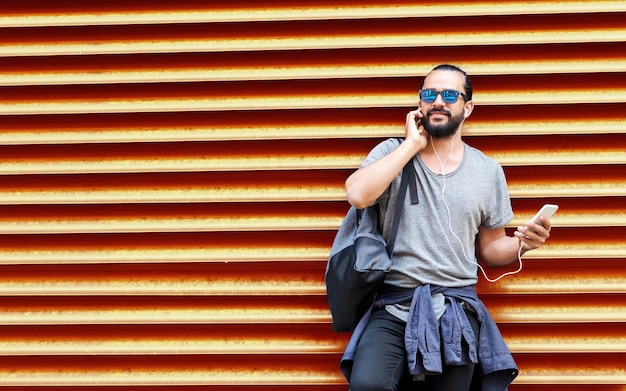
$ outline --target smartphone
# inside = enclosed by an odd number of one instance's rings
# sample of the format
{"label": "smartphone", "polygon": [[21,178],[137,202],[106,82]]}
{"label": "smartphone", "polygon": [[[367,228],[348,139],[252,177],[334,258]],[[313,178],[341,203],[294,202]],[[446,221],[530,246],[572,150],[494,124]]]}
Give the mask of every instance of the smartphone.
{"label": "smartphone", "polygon": [[558,205],[550,204],[546,204],[542,206],[542,207],[537,213],[531,220],[533,223],[541,225],[541,221],[539,219],[540,216],[543,216],[549,219],[555,214],[558,209]]}

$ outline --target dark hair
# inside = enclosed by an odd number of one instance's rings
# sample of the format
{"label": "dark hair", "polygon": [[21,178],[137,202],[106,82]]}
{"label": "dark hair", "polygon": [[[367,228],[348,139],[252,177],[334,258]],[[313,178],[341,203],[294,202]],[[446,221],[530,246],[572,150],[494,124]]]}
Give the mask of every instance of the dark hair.
{"label": "dark hair", "polygon": [[[434,71],[453,71],[461,73],[465,78],[465,85],[464,83],[465,94],[467,97],[467,101],[472,101],[473,91],[472,84],[470,78],[465,71],[456,66],[448,64],[441,64],[433,68],[431,72]],[[425,77],[422,81],[421,89],[423,88],[424,82]]]}

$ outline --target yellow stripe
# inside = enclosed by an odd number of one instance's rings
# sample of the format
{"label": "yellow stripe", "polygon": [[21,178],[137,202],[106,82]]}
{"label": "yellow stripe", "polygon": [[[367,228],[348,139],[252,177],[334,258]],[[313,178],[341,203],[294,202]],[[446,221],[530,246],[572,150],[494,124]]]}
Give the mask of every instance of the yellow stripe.
{"label": "yellow stripe", "polygon": [[[386,64],[322,65],[312,67],[295,64],[277,64],[273,66],[246,67],[242,66],[222,67],[195,68],[172,70],[163,69],[153,70],[121,70],[110,71],[102,70],[82,72],[78,69],[61,72],[45,71],[0,72],[0,85],[11,86],[44,85],[140,83],[179,82],[228,81],[320,79],[388,77],[412,77],[425,74],[432,68],[432,64],[421,61],[409,64]],[[621,72],[626,66],[626,58],[586,59],[571,58],[563,60],[518,60],[482,62],[463,61],[463,68],[472,75],[502,75],[511,74],[528,75],[570,73]]]}
{"label": "yellow stripe", "polygon": [[[167,112],[247,110],[312,109],[335,108],[400,107],[410,108],[417,104],[418,99],[416,94],[369,94],[365,92],[361,95],[326,95],[322,96],[308,95],[297,96],[233,97],[192,98],[182,97],[173,99],[161,98],[139,98],[131,100],[117,99],[89,101],[16,102],[0,102],[0,115],[76,114],[102,113]],[[474,101],[479,105],[546,105],[592,103],[626,103],[626,88],[605,88],[600,95],[596,89],[564,91],[560,90],[546,91],[529,91],[483,92],[475,95]]]}
{"label": "yellow stripe", "polygon": [[537,30],[529,31],[469,32],[444,34],[425,32],[417,34],[389,34],[336,36],[272,37],[250,38],[231,38],[195,40],[187,39],[163,39],[156,42],[132,40],[126,42],[104,41],[96,43],[87,42],[65,43],[60,42],[7,44],[3,46],[0,56],[42,56],[120,54],[198,52],[218,52],[284,50],[364,48],[465,46],[488,45],[537,44],[568,43],[619,42],[626,41],[626,28],[600,28],[569,30]]}
{"label": "yellow stripe", "polygon": [[[74,371],[60,368],[54,371],[44,370],[35,372],[20,370],[14,370],[4,383],[8,386],[45,386],[52,384],[59,386],[91,386],[95,383],[104,386],[176,386],[199,386],[204,385],[227,386],[294,385],[319,386],[346,385],[345,380],[336,370],[328,369],[324,372],[300,369],[259,368],[253,369],[213,369],[195,370],[191,369],[129,370],[125,368],[117,369],[103,369],[96,371]],[[616,366],[605,365],[601,367],[588,368],[569,366],[566,370],[560,366],[552,370],[536,368],[522,372],[516,380],[516,384],[573,385],[603,384],[618,385],[626,383],[626,375],[623,369]]]}
{"label": "yellow stripe", "polygon": [[[291,246],[282,247],[269,245],[265,246],[234,247],[230,246],[220,247],[210,246],[191,249],[187,248],[177,248],[173,243],[169,249],[141,248],[136,249],[112,248],[94,249],[90,250],[77,248],[53,250],[43,249],[29,249],[21,251],[0,249],[1,260],[0,264],[8,265],[23,264],[96,264],[119,263],[142,263],[149,262],[157,264],[173,262],[177,263],[214,262],[265,262],[288,261],[327,261],[331,243],[326,246],[317,246],[313,244],[307,247]],[[594,242],[569,244],[565,243],[552,243],[554,240],[539,249],[528,252],[524,255],[524,259],[617,259],[626,257],[626,247],[623,242],[603,243]]]}
{"label": "yellow stripe", "polygon": [[[21,356],[38,355],[76,355],[87,354],[110,355],[162,355],[174,354],[187,355],[200,354],[255,355],[262,351],[266,354],[321,354],[325,353],[338,354],[342,353],[345,342],[343,336],[335,339],[307,339],[271,338],[263,339],[243,336],[236,338],[222,339],[218,337],[176,337],[168,339],[154,339],[143,336],[133,340],[112,338],[108,339],[86,340],[79,343],[64,340],[42,339],[35,339],[24,341],[0,341],[0,354]],[[506,337],[507,344],[514,353],[565,353],[622,352],[626,344],[626,338],[617,334],[605,337],[567,336],[539,336],[531,337]]]}
{"label": "yellow stripe", "polygon": [[[137,129],[104,128],[96,130],[70,128],[14,130],[0,133],[0,145],[26,144],[43,144],[110,143],[143,142],[217,141],[232,140],[268,140],[292,138],[297,139],[326,139],[403,137],[404,131],[399,124],[359,125],[317,125],[303,126],[299,124],[280,126],[271,126],[260,124],[253,127],[243,127],[235,125],[227,127],[217,126],[211,128],[193,127],[172,127],[162,128],[148,127]],[[538,121],[531,119],[521,121],[509,120],[494,122],[483,122],[472,119],[465,124],[463,131],[466,136],[536,135],[571,134],[618,134],[625,133],[624,120],[592,119],[585,121],[569,120],[563,121],[553,120]]]}
{"label": "yellow stripe", "polygon": [[[157,203],[164,202],[173,203],[184,202],[188,203],[203,202],[280,202],[303,201],[345,201],[345,193],[342,185],[286,185],[282,186],[222,185],[218,187],[196,187],[190,188],[183,185],[176,187],[152,189],[129,189],[109,188],[88,190],[60,189],[31,191],[19,190],[6,190],[0,192],[0,202],[7,205],[16,204],[72,204],[83,203],[87,204],[110,203]],[[569,181],[556,181],[549,183],[523,183],[509,182],[510,195],[515,198],[550,197],[572,197],[585,196],[592,197],[615,196],[621,197],[626,196],[626,179],[617,179],[610,181],[592,181],[583,178]]]}
{"label": "yellow stripe", "polygon": [[182,23],[280,21],[326,20],[330,19],[403,18],[409,17],[416,18],[459,16],[515,15],[535,15],[548,14],[625,12],[626,6],[622,1],[560,1],[556,2],[514,1],[501,2],[489,1],[483,1],[459,5],[455,4],[445,4],[345,6],[313,6],[273,7],[269,4],[261,8],[243,9],[232,8],[216,9],[207,8],[190,11],[178,10],[173,3],[171,11],[105,11],[95,14],[91,12],[58,12],[40,15],[3,15],[0,19],[0,27],[57,26],[106,25],[131,24],[159,24]]}
{"label": "yellow stripe", "polygon": [[[28,312],[6,310],[0,314],[0,325],[55,325],[88,324],[113,325],[146,324],[272,324],[326,323],[331,319],[327,308],[235,308],[231,306],[225,308],[199,307],[185,309],[173,308],[141,308],[123,309],[95,308],[86,310],[67,308],[27,308]],[[612,305],[580,305],[576,306],[560,305],[551,305],[535,306],[531,305],[505,306],[490,304],[494,320],[503,323],[588,323],[625,322],[626,318],[622,306]]]}
{"label": "yellow stripe", "polygon": [[[128,158],[110,159],[100,158],[94,161],[74,159],[51,161],[33,161],[8,162],[0,160],[0,175],[62,174],[178,172],[203,172],[246,171],[253,167],[258,170],[315,170],[338,169],[357,169],[361,163],[366,154],[358,153],[339,155],[322,153],[312,156],[284,156],[262,157],[230,156],[184,158],[164,158],[138,159]],[[623,150],[575,151],[538,151],[525,151],[517,153],[513,151],[501,152],[485,152],[505,166],[536,166],[592,164],[596,165],[619,164],[626,164],[626,154]]]}
{"label": "yellow stripe", "polygon": [[21,386],[40,386],[44,387],[53,384],[58,387],[75,387],[80,386],[91,387],[95,384],[112,387],[129,386],[225,386],[284,386],[305,384],[309,386],[322,385],[340,385],[345,384],[345,379],[334,371],[327,369],[323,372],[319,369],[261,367],[232,369],[228,368],[182,369],[174,362],[171,368],[142,369],[116,368],[101,368],[95,371],[87,369],[77,371],[70,368],[31,370],[13,370],[3,377],[3,385],[16,387]]}
{"label": "yellow stripe", "polygon": [[[301,272],[282,272],[278,276],[276,271],[270,276],[264,276],[261,281],[254,272],[243,272],[233,277],[216,273],[208,284],[206,278],[189,273],[174,277],[164,277],[143,276],[139,273],[128,277],[90,275],[81,274],[77,277],[66,275],[60,278],[54,276],[46,278],[39,275],[28,278],[20,278],[4,277],[0,292],[4,296],[123,296],[142,296],[146,295],[169,296],[230,296],[255,297],[322,296],[326,295],[326,289],[319,274],[314,270],[305,274]],[[497,287],[478,288],[481,294],[531,295],[535,294],[554,295],[608,294],[626,294],[626,281],[618,274],[606,276],[601,273],[580,273],[574,276],[546,276],[544,271],[534,269],[528,270],[528,268],[514,278],[502,280]],[[609,267],[613,259],[607,258],[603,260],[595,259],[596,263],[605,262],[599,265],[607,270],[617,270]],[[500,274],[496,268],[487,272],[494,275]],[[324,262],[319,261],[318,265],[323,268]],[[602,245],[596,245],[591,248],[596,249]],[[293,264],[286,264],[287,268]]]}
{"label": "yellow stripe", "polygon": [[[299,215],[281,216],[266,216],[261,214],[252,217],[230,216],[191,216],[181,215],[173,217],[143,216],[108,216],[97,218],[88,216],[77,218],[57,218],[39,217],[24,219],[7,218],[0,220],[0,232],[7,234],[22,234],[27,235],[63,233],[118,233],[149,232],[217,232],[240,231],[294,231],[337,230],[344,216],[328,213],[322,214],[318,213],[314,216]],[[626,211],[614,210],[603,212],[594,211],[570,212],[566,210],[551,219],[552,227],[597,227],[626,226]],[[507,227],[515,227],[523,224],[533,216],[534,212],[516,216]],[[346,211],[348,207],[347,201],[345,207]]]}

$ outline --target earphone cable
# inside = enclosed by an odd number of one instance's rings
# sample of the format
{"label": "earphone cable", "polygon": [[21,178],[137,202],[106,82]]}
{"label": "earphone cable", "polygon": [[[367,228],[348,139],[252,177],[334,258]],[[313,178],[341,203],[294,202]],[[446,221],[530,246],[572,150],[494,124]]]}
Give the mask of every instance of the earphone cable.
{"label": "earphone cable", "polygon": [[477,266],[481,271],[486,280],[491,283],[494,283],[506,276],[517,274],[523,269],[523,263],[521,258],[521,254],[523,246],[523,243],[520,239],[520,246],[517,255],[519,266],[517,270],[504,273],[495,279],[492,279],[488,277],[483,267],[477,262],[472,261],[468,256],[462,241],[454,232],[452,228],[451,213],[445,198],[446,180],[445,165],[453,154],[454,146],[455,134],[452,139],[450,152],[445,161],[442,161],[438,154],[431,135],[430,139],[435,155],[439,162],[441,167],[442,189],[442,193],[441,193],[443,204],[447,212],[449,230],[453,237],[457,240],[461,247],[464,258],[470,263]]}

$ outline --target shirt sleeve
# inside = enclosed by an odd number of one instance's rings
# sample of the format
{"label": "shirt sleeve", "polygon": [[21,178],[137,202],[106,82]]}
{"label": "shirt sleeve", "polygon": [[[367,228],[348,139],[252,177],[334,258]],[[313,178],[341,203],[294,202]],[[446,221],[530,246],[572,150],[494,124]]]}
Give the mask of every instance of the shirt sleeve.
{"label": "shirt sleeve", "polygon": [[380,159],[390,153],[398,147],[400,143],[397,139],[390,138],[383,141],[376,145],[369,153],[362,163],[360,167],[364,167]]}
{"label": "shirt sleeve", "polygon": [[[381,142],[372,149],[362,163],[360,167],[364,167],[375,162],[390,153],[397,148],[400,144],[400,140],[391,138],[390,138]],[[382,205],[387,205],[390,194],[391,185],[380,195],[374,204]]]}
{"label": "shirt sleeve", "polygon": [[488,229],[495,229],[503,227],[513,219],[514,215],[512,209],[508,187],[504,171],[500,165],[496,163],[497,164],[495,172],[494,185],[494,189],[492,201],[492,205],[490,209],[491,213],[487,217],[482,225]]}

